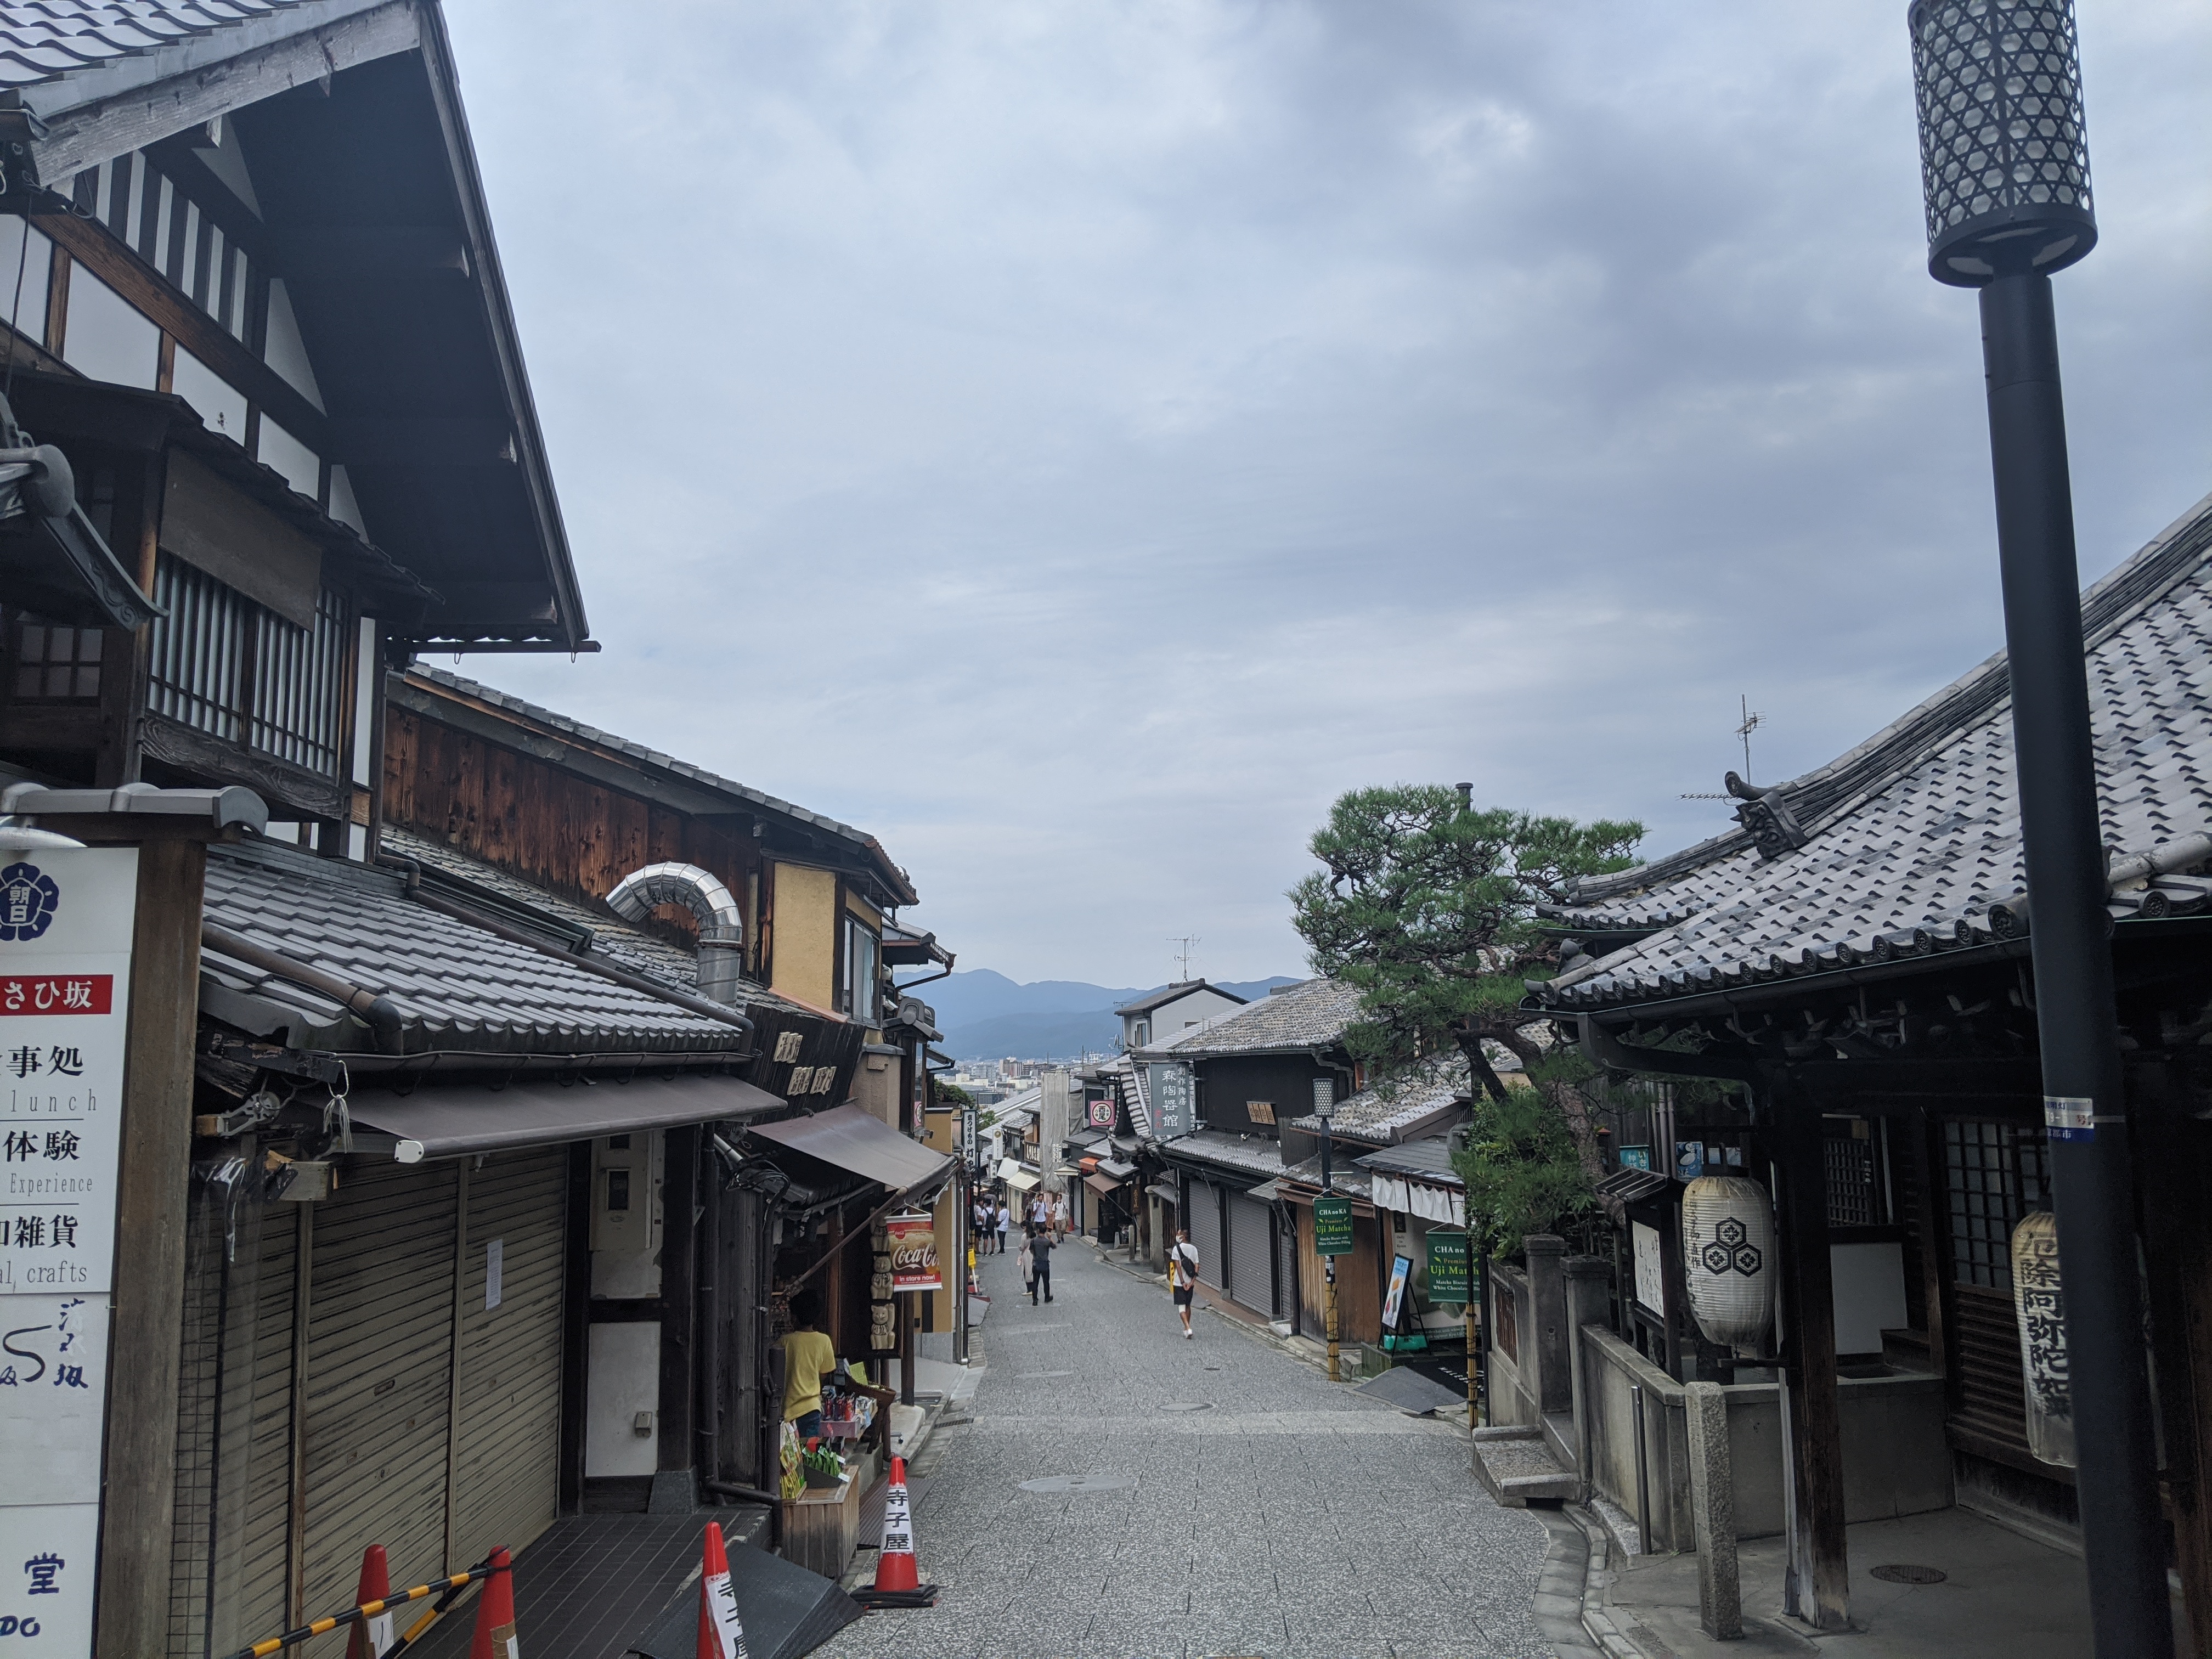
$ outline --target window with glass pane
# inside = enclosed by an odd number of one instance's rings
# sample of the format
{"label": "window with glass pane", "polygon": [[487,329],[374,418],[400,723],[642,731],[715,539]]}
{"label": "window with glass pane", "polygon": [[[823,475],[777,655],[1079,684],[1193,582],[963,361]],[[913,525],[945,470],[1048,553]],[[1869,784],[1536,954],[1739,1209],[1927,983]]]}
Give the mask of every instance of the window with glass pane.
{"label": "window with glass pane", "polygon": [[878,940],[873,933],[854,918],[847,917],[845,1011],[860,1024],[874,1024],[878,1018]]}
{"label": "window with glass pane", "polygon": [[1954,1120],[1945,1122],[1946,1174],[1954,1279],[1960,1283],[2010,1291],[2009,1240],[2013,1229],[2027,1212],[2050,1207],[2047,1147],[2041,1132],[1998,1121]]}
{"label": "window with glass pane", "polygon": [[62,703],[97,702],[100,693],[104,635],[101,629],[59,625],[29,617],[21,617],[16,623],[13,696],[17,702]]}

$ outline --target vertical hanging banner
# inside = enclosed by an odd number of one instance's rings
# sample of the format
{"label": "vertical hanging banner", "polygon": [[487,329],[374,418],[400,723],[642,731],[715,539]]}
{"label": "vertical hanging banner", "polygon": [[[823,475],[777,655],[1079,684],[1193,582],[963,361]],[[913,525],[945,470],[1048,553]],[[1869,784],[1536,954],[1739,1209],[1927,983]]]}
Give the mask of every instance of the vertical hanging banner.
{"label": "vertical hanging banner", "polygon": [[895,1292],[934,1291],[942,1288],[933,1216],[926,1213],[908,1213],[890,1217],[884,1224],[892,1263],[892,1288]]}
{"label": "vertical hanging banner", "polygon": [[138,856],[137,849],[46,849],[0,855],[0,1620],[9,1656],[84,1658],[91,1650],[99,1530],[129,980]]}
{"label": "vertical hanging banner", "polygon": [[1152,1064],[1146,1067],[1153,1100],[1158,1139],[1164,1141],[1188,1134],[1196,1127],[1193,1074],[1188,1066],[1179,1064]]}

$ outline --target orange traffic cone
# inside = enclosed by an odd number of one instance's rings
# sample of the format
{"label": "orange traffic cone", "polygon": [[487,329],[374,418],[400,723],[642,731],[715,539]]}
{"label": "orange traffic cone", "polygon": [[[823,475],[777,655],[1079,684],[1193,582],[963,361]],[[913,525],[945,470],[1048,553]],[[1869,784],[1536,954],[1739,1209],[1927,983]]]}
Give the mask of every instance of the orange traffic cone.
{"label": "orange traffic cone", "polygon": [[710,1522],[706,1525],[696,1659],[749,1659],[728,1565],[723,1535],[719,1523]]}
{"label": "orange traffic cone", "polygon": [[516,1633],[510,1553],[503,1547],[495,1547],[490,1553],[488,1573],[480,1601],[468,1659],[521,1659]]}
{"label": "orange traffic cone", "polygon": [[894,1456],[884,1501],[883,1534],[874,1588],[877,1592],[913,1591],[920,1588],[903,1458]]}
{"label": "orange traffic cone", "polygon": [[[367,1620],[356,1620],[351,1626],[346,1659],[379,1659],[392,1644],[394,1635],[394,1615],[388,1611]],[[387,1600],[390,1593],[386,1552],[381,1545],[370,1545],[364,1552],[356,1591],[356,1606]]]}

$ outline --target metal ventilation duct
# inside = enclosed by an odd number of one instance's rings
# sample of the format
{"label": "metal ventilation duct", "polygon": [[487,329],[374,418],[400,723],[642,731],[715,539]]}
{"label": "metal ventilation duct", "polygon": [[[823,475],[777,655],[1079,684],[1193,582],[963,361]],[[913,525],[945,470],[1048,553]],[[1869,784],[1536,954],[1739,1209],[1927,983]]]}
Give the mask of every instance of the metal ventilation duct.
{"label": "metal ventilation duct", "polygon": [[689,863],[663,862],[642,867],[627,877],[606,896],[609,907],[626,921],[642,922],[659,906],[676,903],[688,908],[698,921],[700,932],[696,976],[696,988],[702,997],[727,1005],[738,1003],[742,979],[743,913],[726,887],[709,872]]}

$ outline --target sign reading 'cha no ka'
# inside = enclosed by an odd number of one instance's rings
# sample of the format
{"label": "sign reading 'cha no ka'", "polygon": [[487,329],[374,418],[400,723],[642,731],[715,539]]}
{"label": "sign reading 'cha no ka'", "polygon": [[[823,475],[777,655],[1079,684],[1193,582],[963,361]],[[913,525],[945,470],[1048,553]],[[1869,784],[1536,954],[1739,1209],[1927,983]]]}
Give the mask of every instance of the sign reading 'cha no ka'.
{"label": "sign reading 'cha no ka'", "polygon": [[926,1213],[908,1213],[890,1218],[884,1224],[891,1257],[894,1291],[935,1291],[942,1287],[933,1216]]}

